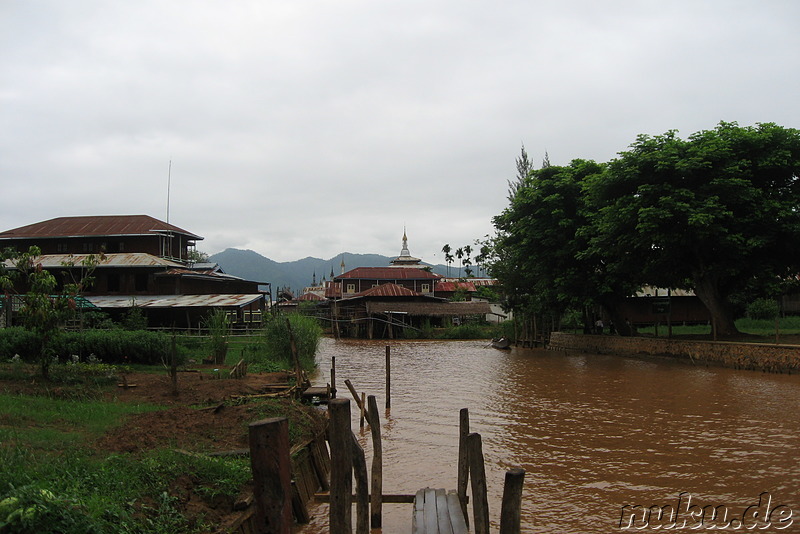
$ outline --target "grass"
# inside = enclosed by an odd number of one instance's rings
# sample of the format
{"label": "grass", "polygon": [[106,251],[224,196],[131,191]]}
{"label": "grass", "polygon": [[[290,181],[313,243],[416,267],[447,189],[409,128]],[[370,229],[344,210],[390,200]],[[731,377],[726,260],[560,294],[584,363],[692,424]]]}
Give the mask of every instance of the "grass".
{"label": "grass", "polygon": [[62,400],[39,396],[0,394],[0,442],[7,432],[14,432],[17,438],[26,441],[26,432],[36,433],[45,430],[56,433],[85,435],[90,437],[97,436],[109,428],[119,423],[125,415],[157,410],[161,407],[150,405],[135,405],[97,401]]}
{"label": "grass", "polygon": [[[168,449],[153,450],[140,454],[103,454],[89,446],[93,440],[123,421],[128,415],[161,409],[157,405],[132,404],[94,400],[91,395],[61,398],[0,393],[0,493],[0,533],[56,533],[189,534],[216,531],[218,527],[202,516],[188,513],[185,501],[177,497],[192,492],[193,503],[200,499],[216,508],[224,501],[229,505],[251,478],[249,458],[215,457],[182,454]],[[268,399],[254,403],[254,418],[289,416],[290,441],[299,440],[314,433],[314,420],[299,405],[283,399]],[[27,383],[31,374],[20,364],[7,364],[5,378]],[[85,385],[71,379],[58,388],[83,390]],[[85,367],[89,374],[95,368]]]}

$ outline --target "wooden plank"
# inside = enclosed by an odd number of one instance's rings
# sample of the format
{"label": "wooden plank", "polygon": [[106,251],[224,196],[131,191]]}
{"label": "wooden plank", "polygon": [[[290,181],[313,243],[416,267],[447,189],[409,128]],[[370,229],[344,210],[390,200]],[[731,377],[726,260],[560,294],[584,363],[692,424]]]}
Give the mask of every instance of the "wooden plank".
{"label": "wooden plank", "polygon": [[453,534],[453,530],[451,522],[446,493],[444,489],[435,489],[435,498],[437,519],[438,531],[441,534]]}
{"label": "wooden plank", "polygon": [[447,498],[448,506],[450,510],[450,516],[453,532],[453,534],[468,534],[469,530],[467,524],[466,519],[462,512],[461,501],[456,490],[452,490],[448,493]]}
{"label": "wooden plank", "polygon": [[[416,496],[413,494],[382,494],[382,503],[399,504],[405,504],[414,503]],[[316,493],[314,496],[315,501],[321,503],[330,503],[330,493]],[[356,502],[356,497],[354,494],[351,498],[351,502]]]}
{"label": "wooden plank", "polygon": [[418,490],[414,499],[414,509],[412,517],[412,534],[424,534],[424,489]]}
{"label": "wooden plank", "polygon": [[426,488],[424,494],[424,522],[426,534],[438,534],[438,514],[436,510],[436,499],[435,490],[431,488]]}

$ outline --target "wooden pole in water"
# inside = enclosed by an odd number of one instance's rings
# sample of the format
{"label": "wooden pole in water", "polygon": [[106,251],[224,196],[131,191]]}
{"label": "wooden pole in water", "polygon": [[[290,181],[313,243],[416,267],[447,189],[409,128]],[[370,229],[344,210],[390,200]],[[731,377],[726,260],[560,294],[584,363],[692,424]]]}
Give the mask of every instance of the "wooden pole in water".
{"label": "wooden pole in water", "polygon": [[467,442],[469,454],[470,472],[473,506],[473,513],[475,534],[489,534],[489,513],[484,459],[482,451],[482,442],[480,434],[476,433],[470,433],[467,438]]}
{"label": "wooden pole in water", "polygon": [[520,534],[521,524],[521,505],[522,493],[525,471],[520,468],[514,468],[506,472],[503,497],[502,499],[500,525],[500,534]]}
{"label": "wooden pole in water", "polygon": [[332,355],[331,362],[331,390],[330,397],[331,399],[336,398],[336,357]]}
{"label": "wooden pole in water", "polygon": [[334,399],[329,402],[329,415],[330,419],[329,438],[331,459],[329,525],[331,534],[352,534],[352,508],[351,504],[353,469],[352,446],[352,432],[350,426],[350,399]]}
{"label": "wooden pole in water", "polygon": [[288,428],[288,418],[282,417],[262,420],[249,424],[249,443],[254,486],[256,526],[258,534],[290,534],[292,521],[290,462]]}
{"label": "wooden pole in water", "polygon": [[385,349],[385,363],[386,385],[386,398],[385,407],[388,411],[391,407],[391,350],[388,344]]}
{"label": "wooden pole in water", "polygon": [[370,420],[374,422],[370,425],[373,447],[373,456],[371,470],[371,491],[370,514],[370,525],[373,529],[382,527],[382,444],[379,417],[376,398],[373,394],[368,397],[368,411]]}
{"label": "wooden pole in water", "polygon": [[468,526],[467,501],[467,490],[469,478],[469,458],[468,453],[467,438],[469,434],[469,412],[467,408],[462,408],[460,411],[458,453],[458,463],[457,492],[463,514]]}
{"label": "wooden pole in water", "polygon": [[366,394],[362,390],[361,396],[361,400],[359,404],[360,412],[360,428],[363,428],[365,419],[366,411]]}
{"label": "wooden pole in water", "polygon": [[[344,381],[351,394],[356,403],[357,407],[361,410],[362,406],[361,398],[349,379],[347,379]],[[372,424],[370,419],[369,414],[365,414],[366,422],[371,425]]]}
{"label": "wooden pole in water", "polygon": [[350,432],[353,461],[353,465],[356,484],[356,534],[369,534],[369,496],[368,479],[365,454],[363,449],[358,442],[354,434]]}

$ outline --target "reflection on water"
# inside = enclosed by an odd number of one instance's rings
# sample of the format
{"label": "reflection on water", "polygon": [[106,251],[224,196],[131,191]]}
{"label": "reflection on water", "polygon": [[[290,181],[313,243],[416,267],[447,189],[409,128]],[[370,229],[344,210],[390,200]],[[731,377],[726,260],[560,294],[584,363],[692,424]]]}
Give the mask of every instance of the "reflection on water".
{"label": "reflection on water", "polygon": [[[443,342],[391,341],[392,409],[381,414],[384,458],[384,493],[413,493],[422,486],[456,488],[457,449],[459,409],[469,407],[472,432],[481,432],[486,462],[492,529],[498,528],[504,471],[517,465],[526,471],[523,499],[523,532],[568,532],[605,533],[618,529],[622,505],[662,506],[676,501],[680,492],[688,492],[696,501],[741,510],[756,502],[760,493],[768,490],[774,499],[794,510],[795,524],[800,526],[800,468],[795,451],[800,442],[800,377],[692,366],[666,359],[648,360],[525,349],[504,352],[489,348],[484,341]],[[324,340],[318,358],[320,373],[315,383],[330,382],[330,357],[335,356],[339,396],[349,395],[342,381],[349,378],[358,391],[376,395],[381,409],[385,401],[385,342]],[[383,505],[385,533],[410,533],[411,505]],[[300,530],[305,534],[327,532],[325,506],[319,506],[313,524]],[[357,411],[353,403],[353,428],[371,460],[370,432],[358,428]]]}

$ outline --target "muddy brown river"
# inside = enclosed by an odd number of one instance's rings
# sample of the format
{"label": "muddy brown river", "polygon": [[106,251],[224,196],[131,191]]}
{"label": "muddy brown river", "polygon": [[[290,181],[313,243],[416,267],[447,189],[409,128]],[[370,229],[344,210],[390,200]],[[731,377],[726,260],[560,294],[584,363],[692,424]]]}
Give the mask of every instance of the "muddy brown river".
{"label": "muddy brown river", "polygon": [[[456,488],[459,409],[469,408],[472,431],[482,434],[493,532],[498,530],[504,472],[511,467],[522,467],[526,472],[522,508],[522,533],[604,533],[659,527],[655,514],[645,524],[642,508],[656,506],[664,510],[660,527],[728,528],[754,526],[756,531],[800,532],[800,377],[697,366],[665,359],[639,359],[527,349],[501,351],[487,347],[484,341],[391,341],[392,410],[385,412],[385,341],[339,341],[324,339],[318,356],[319,372],[315,384],[329,383],[331,357],[336,356],[336,378],[340,396],[349,396],[343,381],[349,378],[357,389],[376,396],[381,409],[384,462],[384,493],[413,493],[424,487]],[[384,504],[383,533],[411,532],[411,505]],[[327,505],[314,505],[312,523],[299,531],[305,534],[327,533]],[[356,406],[352,404],[353,428],[371,462],[370,430],[359,430]],[[697,513],[705,506],[717,508],[717,517]]]}

